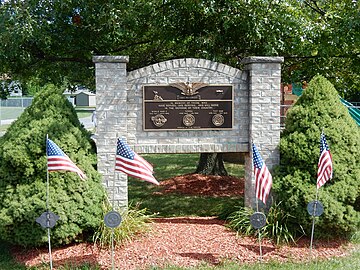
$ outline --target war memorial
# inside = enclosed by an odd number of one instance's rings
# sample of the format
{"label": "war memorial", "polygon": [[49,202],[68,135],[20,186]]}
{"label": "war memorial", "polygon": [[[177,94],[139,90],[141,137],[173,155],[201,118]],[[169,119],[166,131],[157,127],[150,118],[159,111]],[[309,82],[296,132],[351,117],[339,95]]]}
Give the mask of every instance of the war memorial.
{"label": "war memorial", "polygon": [[209,60],[189,58],[171,60],[158,63],[129,72],[127,70],[127,63],[132,60],[125,56],[96,56],[92,58],[95,64],[97,101],[96,107],[98,122],[96,139],[98,163],[98,170],[103,176],[103,183],[118,206],[123,207],[128,205],[127,174],[114,173],[114,167],[117,138],[123,138],[137,154],[182,153],[243,153],[245,157],[245,204],[252,207],[255,203],[254,182],[251,154],[251,142],[256,143],[269,169],[279,163],[278,145],[280,140],[280,90],[282,57],[249,57],[242,60],[243,70]]}

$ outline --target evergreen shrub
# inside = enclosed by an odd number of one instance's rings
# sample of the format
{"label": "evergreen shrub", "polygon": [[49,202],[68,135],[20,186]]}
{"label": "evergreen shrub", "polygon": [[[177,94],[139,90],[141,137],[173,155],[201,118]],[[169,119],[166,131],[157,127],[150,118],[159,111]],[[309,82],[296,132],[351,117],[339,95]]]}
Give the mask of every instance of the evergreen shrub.
{"label": "evergreen shrub", "polygon": [[320,155],[320,136],[323,129],[332,154],[334,171],[333,178],[320,188],[318,194],[318,200],[324,205],[324,213],[316,220],[315,235],[320,236],[350,236],[360,229],[360,130],[349,114],[347,109],[340,101],[336,90],[330,82],[322,76],[318,75],[312,79],[307,88],[295,104],[288,112],[285,124],[285,130],[281,133],[280,147],[281,165],[275,170],[273,188],[275,192],[277,201],[282,201],[282,208],[294,218],[289,219],[289,223],[296,227],[300,224],[308,235],[311,231],[312,218],[307,212],[307,204],[316,199],[316,187],[318,163]]}
{"label": "evergreen shrub", "polygon": [[35,97],[31,106],[25,109],[23,113],[9,128],[4,136],[0,140],[0,238],[14,244],[26,246],[39,246],[47,243],[47,230],[42,228],[35,220],[46,210],[46,188],[47,174],[46,135],[58,145],[87,176],[87,180],[81,180],[76,173],[63,171],[49,172],[49,210],[61,218],[51,230],[51,240],[54,245],[65,244],[83,239],[100,225],[102,218],[102,204],[105,198],[105,193],[100,176],[96,169],[96,153],[95,146],[90,137],[90,133],[81,125],[73,107],[62,93],[63,91],[51,85],[46,85]]}

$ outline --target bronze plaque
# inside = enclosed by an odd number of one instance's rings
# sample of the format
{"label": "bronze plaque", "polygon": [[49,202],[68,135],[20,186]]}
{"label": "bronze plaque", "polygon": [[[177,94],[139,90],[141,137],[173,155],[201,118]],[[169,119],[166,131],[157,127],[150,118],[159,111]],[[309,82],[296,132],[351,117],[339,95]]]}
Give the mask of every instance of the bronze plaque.
{"label": "bronze plaque", "polygon": [[202,129],[215,130],[232,129],[233,125],[233,90],[231,85],[209,85],[201,83],[176,83],[164,86],[160,85],[152,86],[143,86],[143,93],[144,100],[143,105],[143,114],[144,130],[187,130]]}

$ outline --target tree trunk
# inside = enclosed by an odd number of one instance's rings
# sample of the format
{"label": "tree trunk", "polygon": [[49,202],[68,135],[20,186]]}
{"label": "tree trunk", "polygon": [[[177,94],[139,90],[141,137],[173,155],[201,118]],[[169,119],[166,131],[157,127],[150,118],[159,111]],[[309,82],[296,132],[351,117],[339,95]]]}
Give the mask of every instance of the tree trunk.
{"label": "tree trunk", "polygon": [[196,170],[195,173],[206,175],[216,175],[227,176],[228,174],[224,166],[223,157],[224,156],[220,153],[201,153],[198,165]]}

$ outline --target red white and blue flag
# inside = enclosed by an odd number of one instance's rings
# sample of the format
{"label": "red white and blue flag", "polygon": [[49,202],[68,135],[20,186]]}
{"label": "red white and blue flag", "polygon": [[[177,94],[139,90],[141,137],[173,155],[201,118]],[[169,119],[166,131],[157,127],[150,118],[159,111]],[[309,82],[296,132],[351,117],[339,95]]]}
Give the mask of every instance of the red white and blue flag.
{"label": "red white and blue flag", "polygon": [[49,172],[52,171],[71,171],[77,173],[82,179],[86,179],[86,175],[73,163],[70,159],[52,140],[48,139],[47,140],[47,147],[46,145],[47,153],[47,167]]}
{"label": "red white and blue flag", "polygon": [[144,159],[136,153],[129,147],[125,141],[119,138],[117,142],[116,158],[115,165],[115,171],[121,171],[125,173],[130,176],[144,180],[154,184],[159,185],[159,182],[154,178],[153,173],[153,168],[151,164],[150,164]]}
{"label": "red white and blue flag", "polygon": [[262,201],[265,205],[272,186],[272,177],[268,169],[261,156],[254,143],[252,144],[253,156],[253,161],[255,180],[255,193],[256,197]]}
{"label": "red white and blue flag", "polygon": [[320,156],[318,164],[317,181],[317,190],[329,180],[332,178],[333,172],[332,158],[328,144],[327,145],[325,134],[322,132],[320,140]]}

